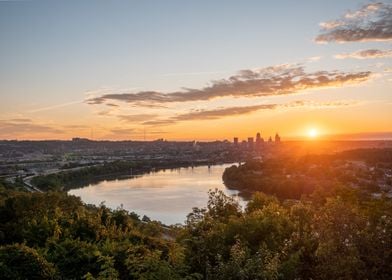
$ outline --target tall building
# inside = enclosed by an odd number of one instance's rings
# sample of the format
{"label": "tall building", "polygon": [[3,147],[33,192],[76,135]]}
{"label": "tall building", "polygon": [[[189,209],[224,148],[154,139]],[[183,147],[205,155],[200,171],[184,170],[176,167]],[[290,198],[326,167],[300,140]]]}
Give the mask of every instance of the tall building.
{"label": "tall building", "polygon": [[268,140],[269,143],[273,142],[272,141],[272,137],[270,136]]}
{"label": "tall building", "polygon": [[234,137],[233,142],[235,146],[238,146],[238,137]]}
{"label": "tall building", "polygon": [[249,149],[253,149],[254,143],[254,138],[252,137],[248,137],[248,147]]}
{"label": "tall building", "polygon": [[275,137],[275,141],[276,143],[280,143],[281,139],[278,133],[276,133]]}
{"label": "tall building", "polygon": [[264,139],[262,138],[260,133],[257,133],[256,138],[256,145],[257,149],[260,149],[264,141]]}

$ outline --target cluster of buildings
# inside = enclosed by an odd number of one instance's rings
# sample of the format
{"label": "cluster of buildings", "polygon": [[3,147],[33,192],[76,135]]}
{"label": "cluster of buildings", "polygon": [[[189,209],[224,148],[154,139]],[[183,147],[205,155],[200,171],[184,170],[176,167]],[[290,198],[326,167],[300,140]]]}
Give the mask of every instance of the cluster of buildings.
{"label": "cluster of buildings", "polygon": [[[247,141],[245,140],[244,139],[241,143],[241,146],[245,146],[250,149],[254,149],[254,148],[258,149],[262,148],[265,142],[271,143],[275,142],[276,143],[280,143],[281,141],[281,139],[278,133],[275,134],[274,141],[273,141],[271,136],[269,137],[267,141],[265,141],[263,137],[262,138],[260,132],[258,132],[255,139],[252,137],[248,137]],[[240,145],[238,137],[234,137],[233,142],[235,147]]]}

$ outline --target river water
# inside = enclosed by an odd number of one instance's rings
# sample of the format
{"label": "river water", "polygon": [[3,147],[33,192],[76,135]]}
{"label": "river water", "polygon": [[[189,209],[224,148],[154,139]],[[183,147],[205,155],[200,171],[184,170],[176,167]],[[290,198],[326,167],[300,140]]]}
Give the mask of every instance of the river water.
{"label": "river water", "polygon": [[222,179],[222,175],[225,168],[230,166],[230,164],[223,165],[203,166],[165,170],[131,177],[125,179],[105,180],[95,184],[91,184],[82,188],[70,190],[69,193],[80,197],[85,203],[98,205],[103,202],[108,207],[115,209],[121,206],[126,210],[135,212],[142,217],[144,215],[168,225],[179,223],[183,224],[186,219],[187,214],[191,212],[193,207],[206,207],[208,199],[208,190],[216,188],[223,191],[228,195],[233,196],[244,206],[246,202],[240,198],[237,191],[227,189],[224,185]]}

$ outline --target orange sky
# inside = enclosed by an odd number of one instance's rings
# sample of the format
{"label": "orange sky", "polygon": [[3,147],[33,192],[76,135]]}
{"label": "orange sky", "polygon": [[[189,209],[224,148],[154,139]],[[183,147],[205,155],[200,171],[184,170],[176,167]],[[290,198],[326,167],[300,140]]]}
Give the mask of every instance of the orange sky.
{"label": "orange sky", "polygon": [[[0,37],[4,43],[0,45],[0,139],[70,139],[74,137],[119,140],[152,140],[160,138],[171,140],[230,140],[235,136],[243,139],[261,132],[264,139],[279,133],[283,139],[307,139],[310,130],[316,130],[318,138],[338,139],[392,138],[392,70],[391,27],[387,25],[391,17],[391,4],[384,2],[364,4],[354,0],[344,1],[315,1],[311,3],[300,2],[294,8],[291,4],[265,3],[228,3],[224,13],[219,5],[203,1],[186,5],[180,1],[170,2],[169,7],[158,3],[153,7],[140,3],[134,7],[129,3],[106,3],[93,5],[61,3],[0,3]],[[378,31],[376,26],[387,26]]]}

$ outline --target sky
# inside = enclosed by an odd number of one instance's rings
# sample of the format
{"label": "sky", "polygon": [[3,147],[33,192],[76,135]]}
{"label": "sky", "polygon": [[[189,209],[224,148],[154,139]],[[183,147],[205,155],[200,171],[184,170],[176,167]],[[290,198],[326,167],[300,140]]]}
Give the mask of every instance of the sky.
{"label": "sky", "polygon": [[235,136],[243,139],[260,132],[265,139],[279,133],[283,139],[300,139],[315,134],[325,137],[354,137],[358,139],[392,138],[392,1],[310,0],[286,1],[147,1],[46,1],[0,0],[0,139],[70,139],[74,137],[84,137],[96,140],[152,140],[160,138],[171,140],[230,140]]}

